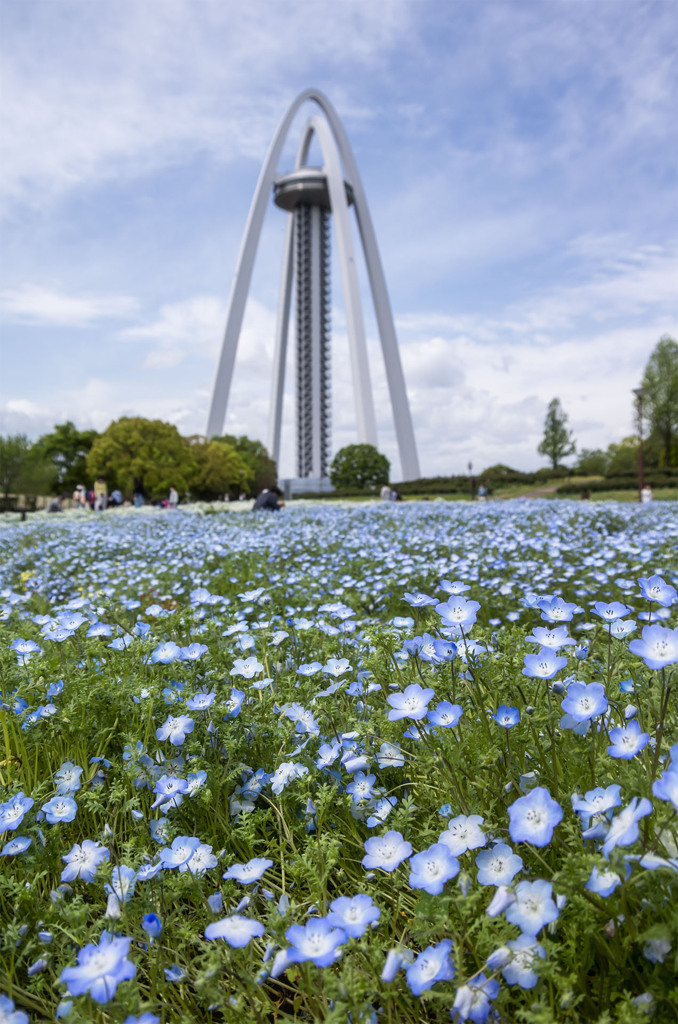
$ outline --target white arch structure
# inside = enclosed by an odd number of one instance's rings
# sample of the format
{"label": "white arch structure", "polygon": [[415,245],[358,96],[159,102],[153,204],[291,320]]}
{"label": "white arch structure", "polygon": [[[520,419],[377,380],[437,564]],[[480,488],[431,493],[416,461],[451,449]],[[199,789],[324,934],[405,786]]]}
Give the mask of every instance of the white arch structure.
{"label": "white arch structure", "polygon": [[[262,167],[249,213],[232,287],[223,342],[215,378],[207,427],[207,436],[217,436],[222,433],[239,337],[264,217],[276,174],[277,164],[292,122],[302,104],[310,100],[319,106],[325,117],[313,116],[307,121],[297,155],[295,168],[304,167],[314,133],[320,145],[334,219],[348,333],[359,442],[376,445],[376,426],[370,381],[365,334],[342,163],[351,188],[382,349],[404,479],[416,479],[420,474],[415,439],[389,299],[373,226],[355,160],[342,125],[330,101],[319,90],[309,89],[297,96],[280,123]],[[290,215],[286,233],[275,342],[269,435],[269,452],[279,462],[284,379],[293,272],[293,219]]]}

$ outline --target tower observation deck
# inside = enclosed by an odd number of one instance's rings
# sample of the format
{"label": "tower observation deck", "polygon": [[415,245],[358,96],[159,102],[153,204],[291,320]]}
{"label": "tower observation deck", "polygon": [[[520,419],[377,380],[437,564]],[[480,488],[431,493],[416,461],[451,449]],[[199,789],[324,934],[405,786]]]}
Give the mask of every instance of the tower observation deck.
{"label": "tower observation deck", "polygon": [[[291,173],[276,178],[273,184],[274,203],[292,215],[295,277],[296,363],[296,417],[297,477],[320,480],[328,476],[331,422],[331,293],[330,270],[330,226],[331,204],[326,175],[321,168],[303,167]],[[351,186],[345,182],[347,203],[352,203],[353,193]]]}

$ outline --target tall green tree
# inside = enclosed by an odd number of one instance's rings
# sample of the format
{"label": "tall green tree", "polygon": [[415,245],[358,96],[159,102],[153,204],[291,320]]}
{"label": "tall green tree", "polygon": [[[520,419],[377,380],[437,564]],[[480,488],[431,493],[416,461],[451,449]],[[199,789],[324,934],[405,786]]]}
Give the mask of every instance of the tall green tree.
{"label": "tall green tree", "polygon": [[18,482],[28,466],[31,445],[25,433],[5,436],[0,436],[0,488],[4,497],[8,497],[14,486]]}
{"label": "tall green tree", "polygon": [[375,487],[387,483],[389,479],[390,469],[390,461],[373,446],[369,444],[357,444],[347,446],[339,450],[333,458],[330,468],[330,479],[333,486],[340,489],[350,489],[354,488],[362,490]]}
{"label": "tall green tree", "polygon": [[678,465],[678,343],[668,335],[663,335],[652,352],[645,368],[642,383],[644,389],[643,400],[643,417],[649,425],[651,434],[660,441],[661,449],[660,462],[666,467]]}
{"label": "tall green tree", "polygon": [[250,486],[254,476],[253,472],[233,446],[226,443],[221,439],[208,441],[203,439],[195,440],[189,438],[191,455],[196,465],[196,471],[190,482],[191,495],[199,499],[210,500],[221,496],[234,490],[238,492]]}
{"label": "tall green tree", "polygon": [[575,453],[576,447],[572,435],[567,426],[568,418],[562,407],[558,398],[553,398],[549,404],[544,424],[544,436],[538,447],[538,452],[550,459],[552,468],[556,469],[561,459]]}
{"label": "tall green tree", "polygon": [[36,443],[36,447],[44,457],[52,464],[54,472],[51,488],[55,493],[64,492],[72,492],[78,484],[85,484],[88,479],[86,460],[93,443],[99,435],[95,430],[79,431],[70,420],[63,424],[56,425],[51,433],[42,436]]}
{"label": "tall green tree", "polygon": [[213,440],[223,442],[233,447],[241,459],[251,471],[251,480],[243,484],[244,489],[255,495],[259,494],[264,487],[270,487],[277,482],[277,468],[276,463],[270,456],[266,448],[260,441],[251,439],[246,436],[225,435]]}
{"label": "tall green tree", "polygon": [[142,481],[150,498],[165,498],[172,484],[182,493],[190,487],[197,468],[188,443],[173,425],[159,420],[150,420],[139,417],[123,417],[112,423],[94,442],[86,460],[90,481],[103,476],[110,489],[117,487],[127,495],[132,495],[135,478]]}

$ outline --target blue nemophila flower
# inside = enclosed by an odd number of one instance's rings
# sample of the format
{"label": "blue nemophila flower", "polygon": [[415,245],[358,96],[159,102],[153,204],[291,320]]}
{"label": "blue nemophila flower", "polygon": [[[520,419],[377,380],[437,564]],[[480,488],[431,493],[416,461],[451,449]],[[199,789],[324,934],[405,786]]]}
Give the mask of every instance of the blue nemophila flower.
{"label": "blue nemophila flower", "polygon": [[618,640],[624,639],[637,628],[635,620],[624,620],[620,619],[610,624],[609,630],[611,637],[612,637]]}
{"label": "blue nemophila flower", "polygon": [[7,842],[0,853],[0,856],[14,856],[19,855],[29,848],[32,842],[31,838],[24,836],[16,836]]}
{"label": "blue nemophila flower", "polygon": [[236,881],[243,885],[248,885],[260,880],[266,870],[273,865],[273,861],[266,858],[253,858],[245,864],[235,864],[230,866],[222,876],[226,880],[231,879]]}
{"label": "blue nemophila flower", "polygon": [[560,597],[549,598],[537,600],[537,606],[542,612],[541,618],[546,621],[555,622],[563,622],[572,620],[574,612],[580,610],[575,603],[569,603]]}
{"label": "blue nemophila flower", "polygon": [[173,983],[181,983],[186,977],[186,973],[183,968],[175,964],[173,964],[168,967],[164,968],[164,976],[167,981]]}
{"label": "blue nemophila flower", "polygon": [[368,828],[374,828],[385,821],[398,801],[395,796],[385,796],[376,800],[371,808],[372,812],[367,818],[365,822]]}
{"label": "blue nemophila flower", "polygon": [[81,788],[80,777],[84,769],[68,761],[63,763],[59,770],[55,774],[55,781],[57,781],[57,794],[61,795],[78,791]]}
{"label": "blue nemophila flower", "polygon": [[44,813],[47,821],[51,824],[64,823],[73,821],[77,812],[77,804],[72,798],[66,795],[59,795],[44,804],[41,809]]}
{"label": "blue nemophila flower", "polygon": [[484,850],[477,854],[475,861],[478,868],[477,882],[482,885],[508,886],[518,872],[522,870],[523,864],[522,858],[513,852],[507,844],[498,843],[490,849]]}
{"label": "blue nemophila flower", "polygon": [[652,788],[653,795],[662,800],[671,802],[678,812],[678,764],[672,763],[669,768],[658,777],[655,781]]}
{"label": "blue nemophila flower", "polygon": [[462,707],[456,704],[452,704],[447,701],[442,701],[434,708],[428,711],[427,718],[432,725],[447,728],[451,728],[457,725],[463,713]]}
{"label": "blue nemophila flower", "polygon": [[631,611],[630,607],[619,602],[612,601],[610,602],[596,602],[593,606],[593,613],[600,617],[607,623],[611,623],[622,618]]}
{"label": "blue nemophila flower", "polygon": [[245,692],[236,688],[232,688],[230,695],[225,705],[226,709],[228,713],[227,717],[232,718],[237,717],[240,713],[245,696]]}
{"label": "blue nemophila flower", "polygon": [[334,927],[327,918],[310,918],[304,926],[296,924],[289,927],[285,934],[290,945],[285,952],[288,963],[300,963],[310,961],[319,967],[324,967],[329,965],[339,958],[340,952],[338,947],[347,941],[347,936],[343,929]]}
{"label": "blue nemophila flower", "polygon": [[678,627],[672,629],[654,625],[648,625],[642,629],[642,639],[633,639],[628,646],[630,651],[643,659],[648,668],[657,670],[678,662]]}
{"label": "blue nemophila flower", "polygon": [[334,677],[338,677],[350,670],[350,661],[346,658],[337,659],[331,657],[321,671]]}
{"label": "blue nemophila flower", "polygon": [[676,600],[678,596],[676,588],[669,584],[667,584],[661,576],[655,574],[650,577],[637,579],[640,586],[641,595],[647,600],[667,607],[672,605]]}
{"label": "blue nemophila flower", "polygon": [[389,721],[395,721],[405,718],[420,720],[425,717],[428,709],[428,704],[435,692],[433,688],[423,688],[416,682],[407,686],[403,692],[393,694],[387,697],[387,703],[392,707],[387,716]]}
{"label": "blue nemophila flower", "polygon": [[422,661],[437,663],[436,642],[436,638],[428,633],[424,633],[419,642],[418,649],[418,655]]}
{"label": "blue nemophila flower", "polygon": [[505,705],[500,705],[496,713],[491,716],[497,724],[506,729],[510,729],[518,723],[520,719],[519,710],[514,707],[509,707]]}
{"label": "blue nemophila flower", "polygon": [[477,849],[485,845],[487,838],[485,834],[481,829],[484,819],[478,815],[459,815],[449,821],[447,829],[440,834],[439,842],[445,845],[453,856],[458,857],[468,850]]}
{"label": "blue nemophila flower", "polygon": [[309,663],[300,665],[297,669],[297,674],[307,677],[311,676],[322,670],[323,666],[320,662]]}
{"label": "blue nemophila flower", "polygon": [[41,653],[41,649],[35,641],[21,638],[16,638],[10,642],[9,647],[12,650],[22,657],[27,658],[36,653]]}
{"label": "blue nemophila flower", "polygon": [[170,837],[170,824],[167,818],[153,819],[149,823],[149,828],[152,838],[159,844],[168,842]]}
{"label": "blue nemophila flower", "polygon": [[632,719],[626,727],[616,727],[611,730],[609,735],[611,743],[607,748],[607,752],[611,757],[629,760],[642,751],[649,741],[649,734],[642,731],[639,722]]}
{"label": "blue nemophila flower", "polygon": [[331,902],[327,920],[330,925],[341,929],[350,938],[360,938],[369,926],[375,927],[380,917],[380,909],[375,906],[371,896],[364,894],[359,894],[353,897],[339,897]]}
{"label": "blue nemophila flower", "polygon": [[603,854],[607,857],[612,850],[619,846],[629,846],[637,840],[639,830],[638,823],[641,818],[648,815],[652,812],[652,803],[646,798],[634,797],[626,808],[613,818],[605,837],[602,849]]}
{"label": "blue nemophila flower", "polygon": [[405,592],[404,599],[411,607],[419,608],[429,606],[437,603],[437,599],[419,592],[414,594]]}
{"label": "blue nemophila flower", "polygon": [[85,635],[87,638],[98,637],[109,637],[112,633],[112,627],[105,623],[97,621],[91,624]]}
{"label": "blue nemophila flower", "polygon": [[283,713],[285,717],[296,723],[295,732],[302,734],[318,735],[320,731],[319,725],[311,711],[296,703],[293,703],[287,707]]}
{"label": "blue nemophila flower", "polygon": [[439,585],[439,589],[451,595],[457,596],[469,590],[470,586],[462,581],[458,580],[450,582],[448,579],[441,579]]}
{"label": "blue nemophila flower", "polygon": [[300,778],[308,773],[309,769],[300,762],[283,762],[270,777],[271,787],[274,794],[279,795],[286,786],[293,780]]}
{"label": "blue nemophila flower", "polygon": [[264,925],[260,922],[238,914],[235,914],[209,924],[206,928],[204,934],[207,940],[224,939],[232,948],[243,948],[255,937],[261,937],[265,930]]}
{"label": "blue nemophila flower", "polygon": [[404,839],[400,831],[390,830],[382,836],[369,838],[364,845],[366,853],[362,860],[363,866],[368,870],[381,867],[384,871],[392,872],[406,859],[412,854],[412,845]]}
{"label": "blue nemophila flower", "polygon": [[574,650],[574,654],[577,659],[581,661],[586,660],[588,656],[589,650],[588,644],[581,642],[575,646]]}
{"label": "blue nemophila flower", "polygon": [[484,973],[480,972],[465,984],[457,989],[452,1009],[452,1020],[460,1023],[469,1020],[476,1024],[486,1024],[491,1008],[491,1001],[495,999],[500,989],[499,983],[493,979],[487,979]]}
{"label": "blue nemophila flower", "polygon": [[346,792],[352,795],[352,803],[357,804],[372,797],[374,784],[377,777],[373,774],[367,775],[362,771],[357,771],[352,780],[346,787]]}
{"label": "blue nemophila flower", "polygon": [[526,795],[519,798],[508,808],[510,821],[509,832],[514,842],[528,842],[540,848],[550,843],[555,826],[562,820],[563,812],[559,804],[551,796],[545,787],[536,787]]}
{"label": "blue nemophila flower", "polygon": [[543,627],[534,628],[532,634],[526,638],[526,642],[537,644],[542,647],[552,648],[554,650],[558,650],[561,646],[575,645],[575,640],[568,635],[567,627],[563,625],[551,629]]}
{"label": "blue nemophila flower", "polygon": [[28,1015],[21,1010],[15,1009],[14,1001],[4,994],[0,994],[0,1021],[4,1024],[29,1024],[29,1020]]}
{"label": "blue nemophila flower", "polygon": [[204,711],[210,708],[214,702],[216,697],[215,691],[205,692],[200,691],[186,701],[187,708],[192,711]]}
{"label": "blue nemophila flower", "polygon": [[6,831],[11,831],[17,828],[21,824],[26,813],[32,807],[34,802],[32,798],[26,797],[22,790],[10,798],[7,802],[0,804],[0,833]]}
{"label": "blue nemophila flower", "polygon": [[406,970],[406,977],[409,988],[416,997],[433,986],[436,982],[450,980],[454,978],[455,971],[451,956],[452,940],[443,939],[437,946],[429,946],[417,956],[413,963]]}
{"label": "blue nemophila flower", "polygon": [[546,953],[543,947],[531,936],[523,934],[516,939],[507,942],[506,946],[499,950],[488,959],[487,966],[493,968],[494,958],[505,958],[501,974],[509,985],[516,984],[525,989],[530,989],[536,986],[538,979],[538,974],[535,969],[540,959],[546,959]]}
{"label": "blue nemophila flower", "polygon": [[584,684],[583,682],[575,681],[569,685],[566,696],[561,703],[562,709],[578,723],[583,723],[604,713],[609,706],[604,687],[599,683]]}
{"label": "blue nemophila flower", "polygon": [[480,606],[479,602],[466,599],[462,596],[451,596],[447,602],[436,604],[436,612],[441,616],[443,627],[454,630],[470,629],[475,623]]}
{"label": "blue nemophila flower", "polygon": [[236,659],[230,673],[233,676],[240,676],[247,679],[251,679],[264,671],[264,666],[258,661],[256,656],[252,655],[246,659]]}
{"label": "blue nemophila flower", "polygon": [[377,761],[379,768],[383,769],[387,767],[400,767],[404,765],[405,761],[405,757],[401,749],[393,744],[384,741],[381,746],[379,751],[376,756]]}
{"label": "blue nemophila flower", "polygon": [[531,881],[521,881],[518,885],[515,892],[515,901],[506,909],[505,914],[507,921],[518,926],[524,934],[532,936],[537,934],[545,925],[556,920],[560,914],[552,897],[552,884],[544,880]]}
{"label": "blue nemophila flower", "polygon": [[600,839],[604,837],[607,831],[608,823],[612,816],[613,808],[621,805],[620,785],[614,784],[605,789],[601,787],[586,792],[584,797],[578,794],[573,794],[571,799],[573,810],[580,815],[584,829],[582,838],[589,839]]}
{"label": "blue nemophila flower", "polygon": [[434,642],[434,648],[435,656],[438,661],[447,663],[453,661],[456,657],[458,650],[457,644],[450,639],[442,638],[436,638]]}
{"label": "blue nemophila flower", "polygon": [[609,896],[621,883],[621,878],[616,872],[609,870],[600,870],[594,865],[590,877],[586,883],[585,888],[603,897]]}
{"label": "blue nemophila flower", "polygon": [[123,1024],[160,1024],[160,1019],[158,1016],[147,1011],[138,1016],[134,1015],[129,1015],[123,1022]]}
{"label": "blue nemophila flower", "polygon": [[105,1004],[114,998],[118,984],[135,976],[136,966],[126,959],[131,943],[131,938],[116,937],[104,930],[98,945],[89,944],[79,951],[77,957],[78,966],[66,968],[62,971],[59,981],[67,985],[69,995],[76,996],[88,993],[97,1003]]}
{"label": "blue nemophila flower", "polygon": [[207,653],[208,649],[206,645],[194,642],[186,646],[180,647],[181,661],[196,661],[200,659],[203,654]]}
{"label": "blue nemophila flower", "polygon": [[339,756],[341,750],[341,746],[337,740],[333,742],[321,744],[318,749],[318,756],[316,760],[316,767],[320,770],[324,770],[334,763]]}
{"label": "blue nemophila flower", "polygon": [[159,741],[169,740],[173,746],[179,746],[183,744],[187,734],[192,732],[194,728],[194,720],[188,716],[182,715],[176,717],[169,715],[163,725],[156,729],[156,736]]}
{"label": "blue nemophila flower", "polygon": [[445,883],[456,876],[459,871],[459,862],[444,843],[439,842],[410,858],[410,867],[409,884],[411,888],[422,889],[432,895],[439,895],[443,890]]}
{"label": "blue nemophila flower", "polygon": [[156,799],[151,806],[151,810],[158,807],[165,808],[177,807],[181,804],[183,797],[182,795],[188,791],[188,781],[172,775],[164,775],[157,779],[153,791],[156,795]]}
{"label": "blue nemophila flower", "polygon": [[536,654],[532,654],[524,656],[524,667],[521,673],[529,677],[545,679],[551,679],[557,672],[566,667],[568,659],[562,656],[558,656],[553,648],[544,647]]}
{"label": "blue nemophila flower", "polygon": [[142,927],[148,936],[151,942],[161,934],[162,930],[162,923],[160,919],[156,914],[149,913],[142,916]]}
{"label": "blue nemophila flower", "polygon": [[671,943],[668,939],[662,938],[650,939],[643,945],[643,955],[652,963],[664,963],[665,958],[672,949]]}
{"label": "blue nemophila flower", "polygon": [[217,866],[217,857],[212,853],[212,846],[207,844],[200,843],[185,866],[180,866],[179,871],[188,870],[193,876],[201,876],[207,871]]}
{"label": "blue nemophila flower", "polygon": [[181,868],[185,873],[189,861],[201,843],[198,837],[178,836],[173,841],[170,848],[166,847],[159,851],[159,856],[164,867],[169,868]]}
{"label": "blue nemophila flower", "polygon": [[66,865],[61,874],[61,881],[66,883],[78,878],[86,882],[92,882],[97,871],[99,865],[109,859],[109,850],[99,842],[86,839],[81,844],[75,843],[68,854],[61,856]]}
{"label": "blue nemophila flower", "polygon": [[155,663],[168,664],[181,659],[181,649],[177,644],[171,641],[167,641],[158,645],[151,654],[148,659],[150,664],[157,664]]}

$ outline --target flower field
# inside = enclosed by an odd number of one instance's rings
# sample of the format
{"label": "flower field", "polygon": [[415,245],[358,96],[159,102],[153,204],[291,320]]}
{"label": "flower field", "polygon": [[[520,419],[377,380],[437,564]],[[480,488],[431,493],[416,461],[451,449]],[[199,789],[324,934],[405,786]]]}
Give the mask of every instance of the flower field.
{"label": "flower field", "polygon": [[443,1021],[624,1024],[678,1020],[678,508],[672,502],[638,505],[527,501],[483,504],[420,502],[350,508],[295,505],[279,514],[129,511],[0,524],[0,662],[3,702],[0,753],[0,1023],[65,1020],[71,1024],[167,1024],[309,1022],[400,1024]]}

